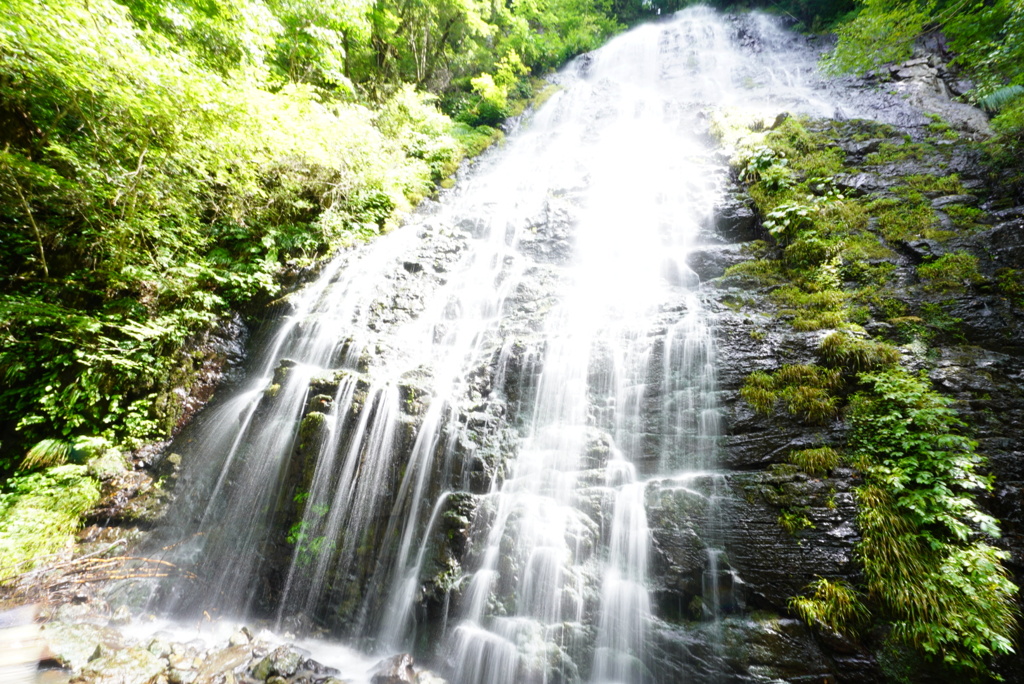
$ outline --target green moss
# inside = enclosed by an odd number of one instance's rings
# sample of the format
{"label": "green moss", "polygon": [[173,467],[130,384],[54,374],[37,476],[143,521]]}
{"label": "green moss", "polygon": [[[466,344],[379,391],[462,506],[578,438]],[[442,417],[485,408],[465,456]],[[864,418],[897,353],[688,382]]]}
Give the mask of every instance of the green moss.
{"label": "green moss", "polygon": [[833,146],[822,149],[817,149],[794,159],[792,166],[804,177],[809,179],[830,177],[842,171],[845,155],[841,148]]}
{"label": "green moss", "polygon": [[864,231],[852,235],[844,239],[843,257],[847,261],[880,261],[896,258],[896,253],[880,241],[878,237],[870,232]]}
{"label": "green moss", "polygon": [[798,416],[811,424],[821,424],[835,417],[838,412],[838,400],[833,393],[842,385],[839,371],[808,365],[788,365],[780,368],[773,373],[755,372],[749,375],[740,391],[740,396],[758,412],[767,414],[774,410],[775,405],[780,402],[791,415]]}
{"label": "green moss", "polygon": [[985,227],[979,221],[987,214],[979,208],[961,204],[948,204],[940,210],[948,215],[956,227],[962,230],[977,230]]}
{"label": "green moss", "polygon": [[326,431],[327,417],[324,413],[317,411],[311,411],[305,415],[300,424],[299,431],[299,448],[305,450],[317,445],[324,436]]}
{"label": "green moss", "polygon": [[[841,290],[832,288],[811,291],[792,285],[787,285],[777,289],[771,293],[771,298],[775,304],[779,306],[779,315],[792,317],[791,324],[796,330],[803,331],[842,327],[848,323],[849,311],[847,304],[849,295]],[[816,283],[804,281],[805,287],[814,287]]]}
{"label": "green moss", "polygon": [[948,309],[955,304],[955,300],[943,302],[927,302],[922,304],[920,308],[920,320],[924,322],[928,329],[927,333],[924,338],[930,340],[934,338],[943,339],[957,343],[961,343],[965,341],[962,319],[952,315]]}
{"label": "green moss", "polygon": [[929,139],[958,140],[960,136],[948,123],[944,121],[940,115],[932,113],[925,113],[925,116],[929,118],[930,122],[926,125],[926,129],[931,135]]}
{"label": "green moss", "polygon": [[59,553],[70,545],[80,525],[80,517],[98,501],[100,494],[98,483],[87,475],[87,467],[79,465],[62,465],[45,471],[16,477],[8,481],[4,493],[0,495],[0,581],[33,569],[49,555]]}
{"label": "green moss", "polygon": [[958,175],[953,174],[941,176],[929,174],[904,176],[902,180],[907,186],[920,193],[927,195],[959,195],[967,193]]}
{"label": "green moss", "polygon": [[827,289],[816,291],[807,291],[794,285],[788,285],[779,288],[772,292],[772,300],[779,306],[804,308],[821,311],[838,309],[846,305],[849,297],[848,293],[837,289]]}
{"label": "green moss", "polygon": [[864,160],[866,165],[880,165],[910,160],[924,161],[936,154],[936,148],[930,144],[924,143],[901,142],[897,143],[887,141],[880,144],[878,151],[867,155]]}
{"label": "green moss", "polygon": [[965,252],[959,251],[946,254],[931,262],[917,267],[917,274],[921,278],[924,289],[930,292],[964,292],[967,288],[985,281],[978,270],[978,257]]}
{"label": "green moss", "polygon": [[1002,268],[997,271],[995,275],[995,282],[997,291],[1009,298],[1019,306],[1024,302],[1024,276],[1019,270],[1010,268]]}
{"label": "green moss", "polygon": [[759,239],[744,243],[740,247],[740,252],[745,255],[751,256],[757,259],[764,259],[768,257],[771,251],[771,246],[765,241]]}
{"label": "green moss", "polygon": [[728,267],[725,272],[725,276],[738,278],[750,285],[759,286],[777,285],[785,281],[781,265],[777,260],[759,259],[744,262]]}
{"label": "green moss", "polygon": [[819,266],[828,260],[836,256],[837,249],[841,247],[841,244],[831,243],[816,236],[798,238],[785,247],[782,258],[787,268],[794,269],[812,269]]}
{"label": "green moss", "polygon": [[898,269],[894,263],[887,261],[879,263],[872,263],[862,258],[851,258],[848,252],[841,271],[843,278],[866,287],[856,293],[854,297],[863,302],[869,291],[873,293],[889,284]]}
{"label": "green moss", "polygon": [[869,220],[869,216],[862,202],[847,198],[837,198],[820,205],[818,215],[815,222],[815,228],[818,234],[825,236],[834,235],[844,237],[858,234],[866,228]]}
{"label": "green moss", "polygon": [[809,131],[805,125],[805,119],[790,116],[786,118],[768,133],[765,139],[768,146],[790,159],[802,159],[813,153],[830,142],[824,135]]}
{"label": "green moss", "polygon": [[935,226],[936,218],[930,207],[924,204],[909,204],[898,200],[885,198],[872,201],[867,204],[866,209],[871,216],[878,219],[878,228],[885,239],[891,242],[915,240],[922,236],[926,230]]}
{"label": "green moss", "polygon": [[900,360],[900,352],[889,344],[856,337],[840,331],[827,336],[819,345],[819,354],[824,365],[840,369],[852,374],[874,370],[894,365]]}

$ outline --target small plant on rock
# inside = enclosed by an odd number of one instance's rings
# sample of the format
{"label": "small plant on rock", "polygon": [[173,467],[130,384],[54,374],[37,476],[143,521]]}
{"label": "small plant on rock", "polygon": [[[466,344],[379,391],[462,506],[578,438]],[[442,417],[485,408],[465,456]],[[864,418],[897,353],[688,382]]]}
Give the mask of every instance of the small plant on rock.
{"label": "small plant on rock", "polygon": [[900,360],[900,351],[887,343],[855,337],[847,333],[838,332],[828,335],[819,345],[819,353],[825,365],[852,373],[866,372],[894,365]]}
{"label": "small plant on rock", "polygon": [[789,607],[800,616],[802,620],[811,625],[821,625],[837,633],[856,635],[868,622],[870,614],[858,592],[847,581],[822,578],[810,584],[807,589],[811,592],[809,596],[792,597],[789,601]]}
{"label": "small plant on rock", "polygon": [[932,262],[919,266],[917,270],[918,276],[922,279],[924,289],[933,292],[963,292],[969,287],[985,281],[978,270],[978,257],[965,252],[959,251],[946,254]]}
{"label": "small plant on rock", "polygon": [[789,461],[811,476],[822,476],[838,466],[842,458],[840,452],[830,447],[826,446],[817,448],[801,450],[792,452],[789,457]]}
{"label": "small plant on rock", "polygon": [[813,424],[822,424],[838,415],[838,399],[832,394],[841,384],[839,371],[809,365],[786,365],[773,373],[755,372],[749,376],[739,394],[759,413],[770,413],[777,402],[781,401],[791,415],[798,416]]}

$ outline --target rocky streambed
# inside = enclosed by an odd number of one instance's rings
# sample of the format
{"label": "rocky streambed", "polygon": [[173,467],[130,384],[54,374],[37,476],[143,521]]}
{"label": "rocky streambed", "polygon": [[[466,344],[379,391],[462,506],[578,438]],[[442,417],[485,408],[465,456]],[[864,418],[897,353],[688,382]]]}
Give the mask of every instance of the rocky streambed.
{"label": "rocky streambed", "polygon": [[[6,684],[34,681],[45,684],[443,684],[444,680],[415,665],[412,655],[402,653],[385,659],[371,659],[344,647],[298,640],[291,635],[209,622],[190,626],[168,623],[162,625],[147,621],[126,622],[126,614],[105,615],[103,609],[110,607],[96,600],[62,607],[43,617],[45,621],[36,638],[42,661],[36,678],[5,679]],[[328,660],[339,667],[329,666],[320,660]]]}

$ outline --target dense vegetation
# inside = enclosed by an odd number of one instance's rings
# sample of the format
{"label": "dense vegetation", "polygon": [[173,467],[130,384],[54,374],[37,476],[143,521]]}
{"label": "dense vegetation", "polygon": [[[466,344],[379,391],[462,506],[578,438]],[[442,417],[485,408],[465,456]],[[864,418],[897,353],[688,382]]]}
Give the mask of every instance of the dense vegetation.
{"label": "dense vegetation", "polygon": [[[173,386],[188,388],[191,361],[179,352],[190,337],[202,333],[229,311],[276,295],[282,265],[304,266],[338,246],[385,231],[408,209],[454,171],[464,154],[477,152],[498,135],[492,128],[533,88],[528,77],[596,45],[619,25],[590,0],[554,0],[509,6],[467,0],[416,2],[249,0],[84,0],[58,3],[12,0],[0,8],[0,219],[5,227],[1,248],[0,421],[0,472],[10,472],[29,450],[28,466],[58,463],[80,451],[78,441],[99,435],[127,446],[168,433],[177,418],[173,401],[164,396]],[[449,115],[436,109],[439,96]]]}
{"label": "dense vegetation", "polygon": [[[941,244],[981,229],[973,220],[953,220],[953,230],[943,229],[925,196],[965,194],[958,176],[911,175],[895,178],[888,190],[895,197],[847,196],[837,179],[851,170],[836,140],[879,140],[878,151],[865,155],[860,167],[868,171],[915,159],[942,162],[946,130],[932,125],[925,140],[915,143],[896,135],[890,127],[866,122],[810,122],[787,118],[769,131],[752,132],[721,119],[717,130],[737,150],[735,162],[761,215],[770,240],[752,243],[753,259],[732,267],[727,274],[766,291],[771,314],[797,331],[833,330],[819,342],[815,365],[785,365],[773,371],[749,374],[740,395],[754,410],[768,415],[779,409],[811,426],[843,419],[850,428],[845,442],[792,452],[788,465],[820,479],[842,464],[855,468],[861,481],[855,492],[861,538],[857,554],[864,581],[857,587],[835,578],[822,578],[790,602],[792,609],[810,624],[856,638],[883,624],[887,636],[883,649],[910,649],[934,666],[979,677],[991,656],[1011,653],[1017,618],[1016,592],[1004,564],[1008,555],[993,543],[1000,537],[999,523],[980,508],[975,497],[992,489],[980,470],[985,466],[950,400],[932,389],[929,379],[902,368],[905,351],[961,342],[960,321],[950,314],[951,296],[977,290],[997,293],[1021,304],[999,279],[982,276],[976,256],[955,250],[915,267],[916,289],[897,279],[895,244],[925,236]],[[813,524],[800,509],[782,505],[778,523],[793,535]],[[863,326],[883,320],[882,334],[872,339]]]}
{"label": "dense vegetation", "polygon": [[0,499],[0,536],[20,539],[4,549],[3,576],[31,556],[61,548],[90,497],[23,496],[56,489],[73,471],[30,475],[46,467],[75,467],[168,436],[182,415],[182,402],[204,361],[195,344],[235,311],[255,312],[282,292],[282,275],[314,265],[332,251],[387,230],[456,170],[463,156],[475,154],[501,136],[493,127],[529,100],[536,76],[581,51],[591,50],[621,25],[595,0],[539,0],[512,5],[465,0],[301,0],[11,0],[0,5],[0,385],[0,479],[21,472],[6,484],[10,495]]}

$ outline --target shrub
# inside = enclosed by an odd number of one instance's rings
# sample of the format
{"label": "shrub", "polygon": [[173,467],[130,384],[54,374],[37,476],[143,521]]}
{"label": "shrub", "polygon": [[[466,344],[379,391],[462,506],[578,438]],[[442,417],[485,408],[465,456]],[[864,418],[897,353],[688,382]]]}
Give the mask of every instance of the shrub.
{"label": "shrub", "polygon": [[800,416],[809,423],[818,424],[826,422],[838,414],[838,399],[831,394],[840,387],[841,381],[838,371],[807,365],[786,365],[771,374],[757,371],[749,375],[740,391],[741,397],[760,413],[770,413],[780,400],[791,415]]}
{"label": "shrub", "polygon": [[86,467],[78,465],[63,465],[41,472],[13,478],[7,482],[4,492],[0,496],[0,581],[30,570],[48,555],[59,552],[69,546],[80,524],[80,516],[98,502],[100,491],[97,482],[86,475]]}
{"label": "shrub", "polygon": [[841,453],[828,446],[811,449],[806,449],[792,452],[789,457],[789,461],[810,475],[821,476],[826,474],[841,463]]}
{"label": "shrub", "polygon": [[886,343],[859,338],[843,332],[836,332],[827,336],[819,345],[819,353],[825,365],[841,369],[849,373],[857,373],[870,371],[896,364],[900,358],[900,352],[894,347]]}
{"label": "shrub", "polygon": [[855,462],[864,474],[865,483],[858,491],[862,540],[858,549],[870,595],[878,601],[884,616],[891,620],[893,637],[954,669],[981,671],[987,657],[1011,652],[1018,610],[1014,596],[1017,590],[1003,564],[1008,555],[989,542],[999,536],[998,522],[979,508],[972,494],[990,489],[989,481],[978,472],[983,463],[972,442],[958,432],[964,426],[951,407],[951,400],[931,390],[926,379],[896,368],[861,376],[870,389],[855,396],[850,405],[850,449]]}

